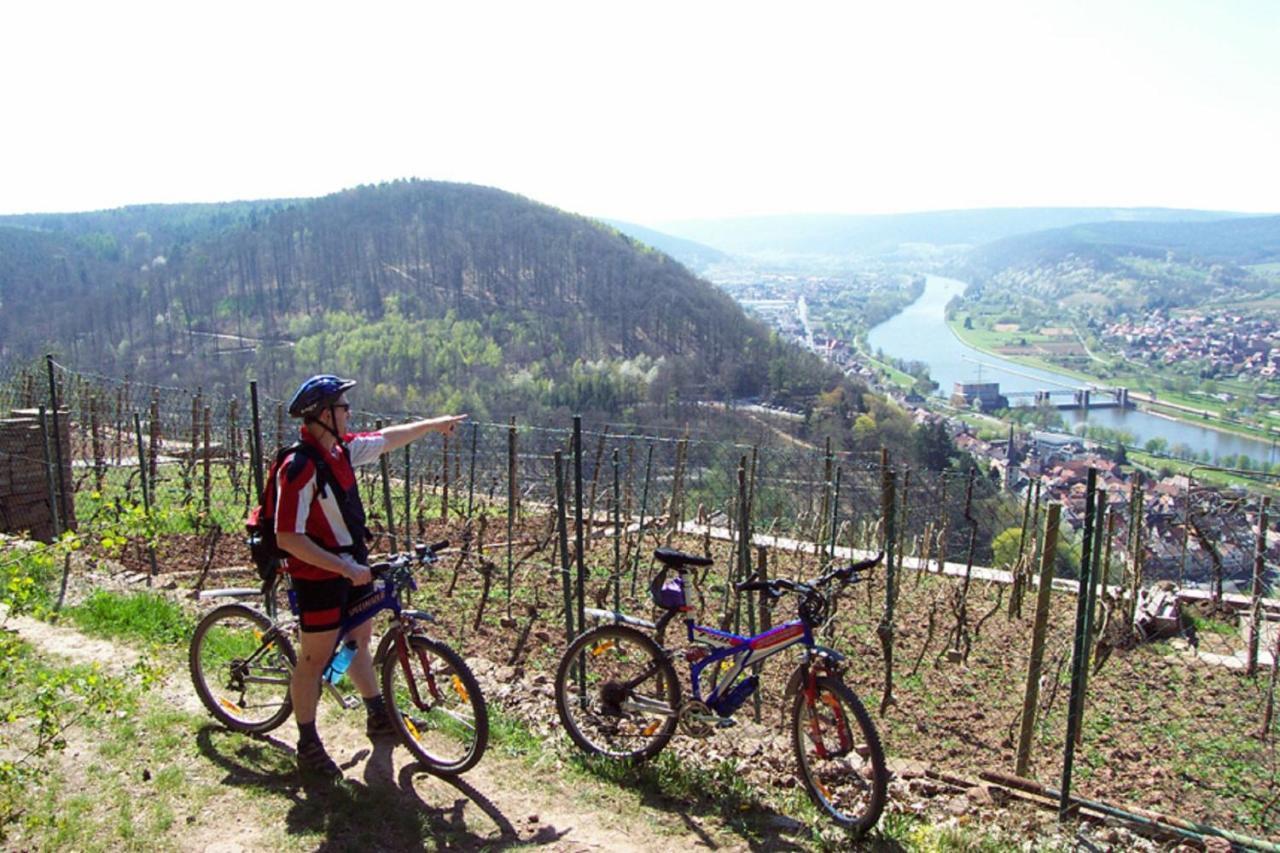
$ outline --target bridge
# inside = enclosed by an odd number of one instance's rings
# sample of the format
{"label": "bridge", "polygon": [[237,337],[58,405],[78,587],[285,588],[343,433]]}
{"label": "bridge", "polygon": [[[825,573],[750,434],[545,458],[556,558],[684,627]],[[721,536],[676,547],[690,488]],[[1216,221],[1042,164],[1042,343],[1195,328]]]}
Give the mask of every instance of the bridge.
{"label": "bridge", "polygon": [[1046,389],[1030,391],[1012,391],[1002,392],[1011,404],[1036,405],[1048,405],[1061,410],[1113,408],[1126,408],[1130,406],[1128,389],[1123,387],[1109,387],[1090,385],[1076,388],[1062,389]]}

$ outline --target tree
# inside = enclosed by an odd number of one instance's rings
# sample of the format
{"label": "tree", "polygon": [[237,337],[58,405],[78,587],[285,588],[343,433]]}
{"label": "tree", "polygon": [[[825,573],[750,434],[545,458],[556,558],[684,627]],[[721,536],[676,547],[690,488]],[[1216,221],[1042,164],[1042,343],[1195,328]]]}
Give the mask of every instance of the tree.
{"label": "tree", "polygon": [[945,423],[940,420],[931,420],[920,424],[911,433],[911,447],[917,463],[930,471],[943,471],[950,467],[951,460],[957,455],[956,448]]}

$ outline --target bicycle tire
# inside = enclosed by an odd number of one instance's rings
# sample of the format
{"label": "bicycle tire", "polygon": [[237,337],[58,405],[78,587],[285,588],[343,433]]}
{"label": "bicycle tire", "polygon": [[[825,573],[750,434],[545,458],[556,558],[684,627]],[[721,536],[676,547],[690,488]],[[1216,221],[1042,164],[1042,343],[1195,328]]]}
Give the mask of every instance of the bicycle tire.
{"label": "bicycle tire", "polygon": [[[415,757],[434,772],[445,775],[457,775],[473,767],[481,758],[487,746],[489,731],[487,706],[478,683],[463,659],[444,643],[422,636],[402,634],[389,640],[381,666],[381,685],[388,712],[404,744]],[[407,660],[400,655],[403,647],[407,653]],[[407,645],[401,646],[401,637]]]}
{"label": "bicycle tire", "polygon": [[[878,822],[886,801],[888,773],[879,736],[867,711],[854,692],[837,677],[820,675],[816,680],[815,706],[821,715],[814,723],[803,684],[794,697],[791,718],[793,747],[801,780],[814,803],[836,823],[860,836]],[[816,752],[819,739],[825,748],[835,747],[825,759]]]}
{"label": "bicycle tire", "polygon": [[292,644],[262,612],[241,603],[227,603],[209,612],[197,624],[189,646],[189,669],[197,695],[206,708],[219,722],[236,731],[261,734],[275,729],[288,719],[293,710],[289,686],[296,657]]}
{"label": "bicycle tire", "polygon": [[[658,754],[669,743],[677,725],[681,689],[675,670],[665,652],[646,634],[634,628],[621,625],[604,625],[585,632],[575,639],[562,657],[557,669],[554,688],[558,714],[570,739],[586,753],[621,760],[644,761]],[[588,665],[582,679],[587,687],[586,696],[581,695],[574,664],[580,658]],[[622,683],[637,680],[641,681],[610,696]],[[636,689],[649,685],[638,697]]]}

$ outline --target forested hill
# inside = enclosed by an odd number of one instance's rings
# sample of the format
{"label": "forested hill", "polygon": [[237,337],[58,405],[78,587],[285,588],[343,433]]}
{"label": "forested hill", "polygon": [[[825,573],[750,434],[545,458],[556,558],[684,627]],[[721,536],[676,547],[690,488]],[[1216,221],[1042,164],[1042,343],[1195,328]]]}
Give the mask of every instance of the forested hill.
{"label": "forested hill", "polygon": [[279,393],[303,375],[325,368],[364,380],[364,400],[383,407],[463,409],[482,414],[572,409],[619,413],[645,402],[778,394],[813,395],[834,385],[834,377],[812,357],[772,340],[765,327],[747,318],[732,300],[667,257],[600,224],[498,190],[450,183],[401,181],[351,190],[314,200],[139,207],[106,212],[0,218],[0,358],[29,357],[52,347],[70,362],[104,372],[190,386],[241,388],[248,375],[259,376]]}
{"label": "forested hill", "polygon": [[1160,308],[1199,307],[1209,303],[1230,304],[1272,295],[1279,289],[1275,271],[1280,260],[1280,216],[1225,219],[1213,222],[1113,222],[1093,223],[1006,238],[971,251],[957,274],[976,285],[970,296],[1003,294],[1016,300],[1037,299],[1048,305],[1085,307],[1090,313],[1105,316]]}
{"label": "forested hill", "polygon": [[703,270],[709,266],[726,260],[728,256],[724,252],[691,240],[682,239],[632,223],[614,220],[603,220],[607,225],[636,240],[664,252],[679,261],[693,271]]}
{"label": "forested hill", "polygon": [[1010,237],[978,248],[972,253],[971,263],[990,269],[1059,261],[1069,255],[1097,258],[1101,263],[1123,255],[1161,257],[1171,254],[1213,263],[1248,265],[1280,261],[1280,216],[1229,219],[1210,222],[1098,222]]}
{"label": "forested hill", "polygon": [[723,251],[746,255],[759,254],[866,256],[887,254],[917,243],[938,246],[976,246],[1016,235],[1096,222],[1205,222],[1233,217],[1240,214],[1157,208],[995,208],[989,209],[932,211],[881,215],[790,215],[673,222],[660,226],[664,232],[712,246]]}

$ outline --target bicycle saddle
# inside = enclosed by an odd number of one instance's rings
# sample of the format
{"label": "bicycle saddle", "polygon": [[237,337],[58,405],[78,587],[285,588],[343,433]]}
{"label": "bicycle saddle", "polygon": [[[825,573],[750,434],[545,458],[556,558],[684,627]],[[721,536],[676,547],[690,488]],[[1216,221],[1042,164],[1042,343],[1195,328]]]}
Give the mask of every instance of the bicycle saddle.
{"label": "bicycle saddle", "polygon": [[670,548],[663,547],[654,550],[654,558],[664,565],[669,567],[692,566],[710,566],[714,561],[710,558],[702,557],[689,554]]}

